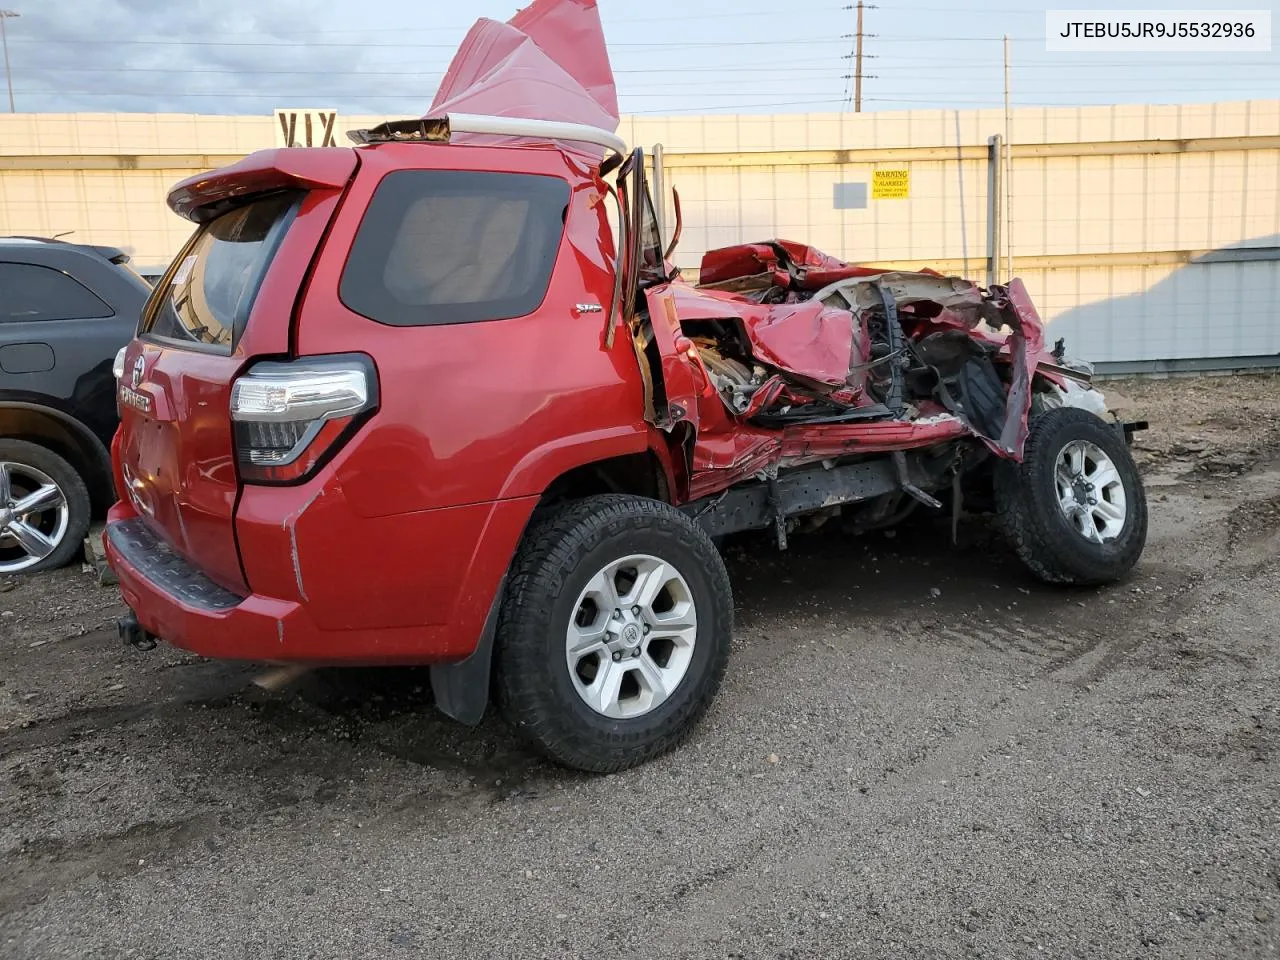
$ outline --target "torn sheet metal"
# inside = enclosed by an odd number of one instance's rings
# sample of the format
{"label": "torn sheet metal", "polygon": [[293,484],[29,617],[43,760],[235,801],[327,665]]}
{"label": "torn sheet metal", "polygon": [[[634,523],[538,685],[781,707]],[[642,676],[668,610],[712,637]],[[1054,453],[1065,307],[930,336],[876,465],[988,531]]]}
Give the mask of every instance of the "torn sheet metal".
{"label": "torn sheet metal", "polygon": [[688,467],[691,496],[707,496],[741,480],[819,459],[926,447],[974,435],[999,457],[1020,459],[1027,434],[1033,384],[1039,362],[1050,362],[1039,318],[1021,282],[984,289],[973,282],[928,271],[893,271],[845,264],[813,248],[785,241],[766,241],[708,252],[700,275],[707,285],[692,286],[678,279],[646,290],[654,338],[661,356],[655,388],[693,431]]}
{"label": "torn sheet metal", "polygon": [[1045,355],[1043,327],[1034,305],[1021,280],[1015,278],[1008,283],[1007,292],[1013,318],[1013,330],[1007,342],[1011,366],[1011,373],[1008,398],[1009,416],[1000,440],[1009,456],[1020,459],[1029,430],[1029,419],[1032,395],[1032,382],[1036,372],[1037,361]]}
{"label": "torn sheet metal", "polygon": [[773,305],[756,304],[725,292],[698,290],[680,282],[669,286],[658,288],[650,296],[651,316],[653,300],[662,301],[664,313],[673,311],[678,322],[722,320],[739,324],[750,341],[754,358],[789,373],[819,383],[835,386],[846,383],[852,365],[865,360],[862,342],[855,343],[855,322],[849,311],[830,308],[816,299]]}
{"label": "torn sheet metal", "polygon": [[[616,88],[595,0],[537,0],[505,23],[482,18],[471,28],[453,59],[425,117],[437,117],[449,112],[582,123],[610,131],[616,131],[619,117]],[[476,144],[514,144],[530,142],[528,138],[458,133],[451,140]],[[564,142],[557,145],[568,151],[600,158],[603,148],[585,144]]]}
{"label": "torn sheet metal", "polygon": [[787,372],[831,386],[843,385],[848,379],[852,365],[860,359],[854,357],[854,320],[849,311],[830,308],[815,299],[798,303],[779,305],[744,315],[744,321],[756,358]]}
{"label": "torn sheet metal", "polygon": [[734,290],[773,285],[788,290],[816,290],[841,280],[859,277],[872,277],[885,273],[884,267],[849,264],[812,247],[792,241],[777,239],[732,246],[709,251],[704,254],[699,271],[699,286]]}

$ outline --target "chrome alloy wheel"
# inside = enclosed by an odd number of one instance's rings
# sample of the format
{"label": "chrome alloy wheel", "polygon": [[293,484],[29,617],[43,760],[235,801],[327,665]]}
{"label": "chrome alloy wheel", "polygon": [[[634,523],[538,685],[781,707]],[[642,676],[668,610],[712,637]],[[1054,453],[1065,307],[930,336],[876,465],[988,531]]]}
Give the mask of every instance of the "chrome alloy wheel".
{"label": "chrome alloy wheel", "polygon": [[54,551],[66,536],[69,523],[69,509],[64,491],[46,473],[26,464],[10,461],[0,461],[0,573],[16,573],[35,565]]}
{"label": "chrome alloy wheel", "polygon": [[1100,544],[1115,539],[1123,529],[1127,515],[1126,495],[1119,471],[1107,454],[1099,447],[1087,441],[1075,440],[1066,444],[1056,458],[1054,476],[1060,509],[1072,527],[1089,542]]}
{"label": "chrome alloy wheel", "polygon": [[697,617],[690,587],[679,571],[670,563],[649,555],[632,555],[611,562],[592,577],[577,599],[566,633],[566,659],[573,686],[584,702],[598,713],[611,718],[624,719],[645,715],[669,698],[682,681],[690,665],[697,634]]}

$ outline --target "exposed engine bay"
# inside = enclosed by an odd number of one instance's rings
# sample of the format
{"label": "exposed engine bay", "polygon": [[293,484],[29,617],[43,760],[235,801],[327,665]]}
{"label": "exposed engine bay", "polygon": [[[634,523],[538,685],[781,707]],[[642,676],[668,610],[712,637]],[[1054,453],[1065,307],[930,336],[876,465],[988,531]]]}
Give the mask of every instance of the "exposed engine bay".
{"label": "exposed engine bay", "polygon": [[[982,289],[970,282],[933,273],[886,272],[844,264],[818,252],[782,241],[708,252],[700,269],[697,310],[686,296],[675,295],[681,331],[695,347],[701,369],[730,414],[761,426],[844,423],[882,419],[913,419],[946,411],[966,422],[974,433],[1010,451],[1014,437],[1005,437],[1012,336],[1026,342],[1028,326],[1011,307],[1007,288]],[[701,319],[715,308],[708,301],[758,306],[722,319]],[[764,269],[742,276],[728,276],[728,258]],[[1040,332],[1036,323],[1031,346],[1040,347]],[[1006,337],[994,332],[1007,325],[1013,331]]]}
{"label": "exposed engine bay", "polygon": [[928,447],[958,437],[978,438],[993,455],[1017,460],[1021,456],[1034,389],[1061,393],[1069,382],[1089,383],[1089,368],[1045,349],[1041,323],[1020,280],[989,288],[931,271],[904,272],[847,264],[807,246],[785,241],[767,241],[714,250],[704,254],[696,286],[679,279],[647,289],[648,316],[639,345],[662,374],[653,378],[652,422],[669,430],[684,422],[692,426],[691,490],[705,493],[769,468],[794,466],[825,457]]}

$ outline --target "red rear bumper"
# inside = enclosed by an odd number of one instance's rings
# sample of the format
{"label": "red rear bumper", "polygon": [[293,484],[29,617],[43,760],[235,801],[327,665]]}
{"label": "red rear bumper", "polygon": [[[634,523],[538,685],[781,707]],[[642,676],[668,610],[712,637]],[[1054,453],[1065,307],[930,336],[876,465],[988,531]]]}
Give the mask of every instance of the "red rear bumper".
{"label": "red rear bumper", "polygon": [[159,579],[156,568],[138,561],[138,553],[123,546],[120,530],[138,519],[118,515],[126,512],[117,507],[113,510],[103,539],[108,562],[119,578],[122,596],[147,631],[185,649],[210,657],[237,659],[300,659],[316,651],[316,631],[299,604],[257,596],[237,598],[234,604],[201,602],[188,595],[182,598],[144,574],[140,567],[146,565],[151,576]]}
{"label": "red rear bumper", "polygon": [[[393,629],[326,631],[318,629],[301,603],[251,594],[229,607],[208,606],[182,599],[169,588],[153,581],[115,544],[109,530],[104,539],[108,562],[119,577],[122,596],[144,629],[175,646],[210,658],[265,661],[297,661],[319,663],[363,663],[430,662],[422,629],[411,631]],[[403,649],[404,634],[411,632],[410,651]]]}
{"label": "red rear bumper", "polygon": [[[473,561],[459,565],[466,571],[454,580],[402,556],[388,556],[388,564],[414,567],[419,577],[415,598],[428,597],[434,610],[409,617],[411,623],[387,623],[390,596],[375,603],[359,566],[351,568],[340,595],[317,593],[326,582],[316,575],[307,600],[254,593],[238,597],[212,581],[155,534],[126,502],[112,506],[104,538],[107,561],[119,577],[122,596],[146,631],[175,646],[209,658],[323,664],[428,664],[462,659],[473,650],[513,545],[507,536],[480,536],[469,544],[458,544],[459,552]],[[454,515],[448,510],[416,515],[447,528]],[[500,514],[506,503],[477,505],[482,512]],[[316,558],[315,564],[344,565],[331,555]],[[327,615],[336,622],[317,624],[317,617]],[[492,562],[475,562],[492,551]],[[519,537],[520,524],[496,524],[511,527]],[[495,524],[481,525],[493,535]]]}

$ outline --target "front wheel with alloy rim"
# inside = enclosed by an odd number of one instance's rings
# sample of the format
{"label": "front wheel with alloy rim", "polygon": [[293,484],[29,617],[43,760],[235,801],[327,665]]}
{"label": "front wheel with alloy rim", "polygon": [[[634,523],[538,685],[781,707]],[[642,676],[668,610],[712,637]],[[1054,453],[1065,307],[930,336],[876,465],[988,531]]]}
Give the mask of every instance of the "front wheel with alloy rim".
{"label": "front wheel with alloy rim", "polygon": [[513,565],[498,625],[496,685],[502,711],[514,728],[557,762],[590,772],[611,772],[641,763],[671,749],[687,735],[717,692],[726,666],[732,631],[732,601],[727,573],[715,547],[697,523],[666,503],[638,497],[611,494],[573,502],[537,518],[527,532]]}
{"label": "front wheel with alloy rim", "polygon": [[1032,421],[1022,463],[1003,462],[996,466],[995,486],[1000,522],[1019,556],[1036,575],[1050,583],[1099,584],[1117,581],[1129,573],[1140,557],[1145,544],[1148,520],[1143,482],[1121,432],[1092,413],[1076,408],[1057,408],[1041,414]]}
{"label": "front wheel with alloy rim", "polygon": [[64,566],[81,547],[90,522],[90,499],[84,481],[67,461],[47,448],[27,441],[0,439],[0,574],[29,573]]}

